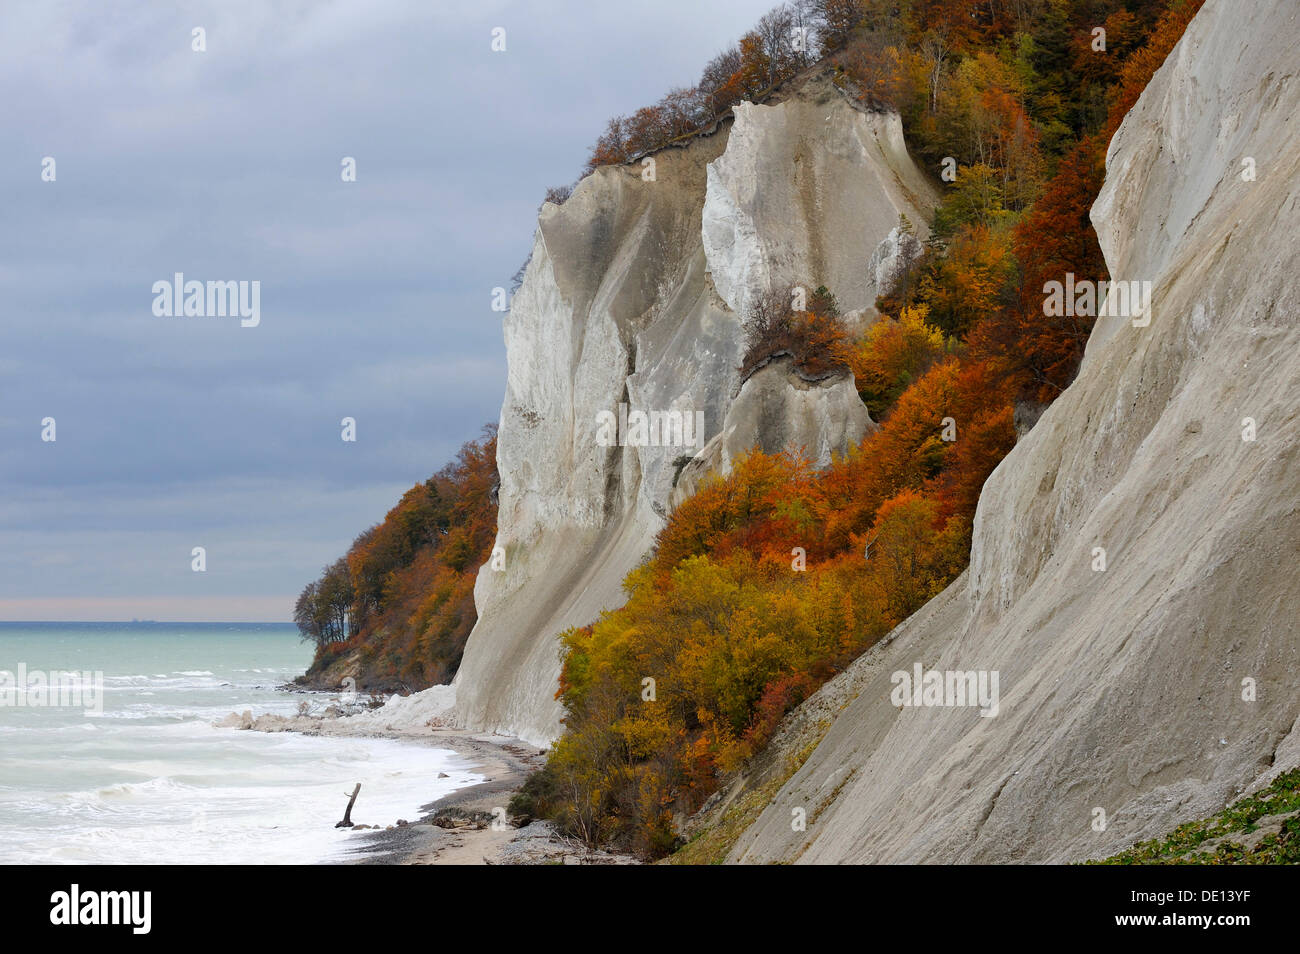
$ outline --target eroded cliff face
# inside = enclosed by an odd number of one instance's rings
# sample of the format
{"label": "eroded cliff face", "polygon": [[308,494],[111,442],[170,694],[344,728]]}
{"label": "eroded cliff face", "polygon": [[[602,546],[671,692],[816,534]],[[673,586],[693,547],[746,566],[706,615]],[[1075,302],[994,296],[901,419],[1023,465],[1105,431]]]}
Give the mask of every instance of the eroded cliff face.
{"label": "eroded cliff face", "polygon": [[695,493],[709,476],[730,474],[734,462],[755,447],[769,455],[784,452],[797,453],[821,469],[829,465],[835,457],[843,457],[877,426],[859,397],[852,373],[840,373],[818,380],[810,380],[795,368],[789,356],[775,359],[745,380],[725,413],[721,430],[682,469],[670,496],[673,508]]}
{"label": "eroded cliff face", "polygon": [[908,156],[898,116],[891,112],[864,112],[852,109],[828,82],[814,82],[777,107],[738,103],[726,151],[708,166],[708,189],[702,216],[702,239],[717,292],[734,313],[745,314],[753,295],[811,281],[831,288],[844,312],[872,311],[883,282],[895,275],[900,260],[917,256],[922,248],[915,237],[900,246],[898,227],[901,213],[922,230],[935,200],[932,187]]}
{"label": "eroded cliff face", "polygon": [[[560,663],[558,633],[623,604],[622,579],[647,553],[669,509],[676,477],[708,441],[720,433],[736,395],[744,339],[742,317],[750,294],[795,283],[825,284],[838,296],[842,310],[870,316],[880,281],[910,248],[896,233],[901,214],[917,225],[928,220],[935,195],[904,149],[897,115],[857,110],[824,78],[812,77],[778,103],[741,106],[717,131],[655,154],[654,181],[643,180],[641,164],[602,168],[584,179],[564,206],[546,205],[540,215],[531,261],[504,325],[509,375],[498,437],[498,469],[501,476],[497,561],[481,568],[475,590],[479,618],[456,679],[457,702],[453,720],[468,728],[503,732],[543,745],[559,735],[561,710],[555,696]],[[800,419],[786,427],[810,447],[837,447],[867,424],[865,408],[847,401],[842,379],[790,397]],[[600,438],[600,412],[619,416],[621,404],[632,411],[703,413],[703,428],[693,446],[604,446]]]}
{"label": "eroded cliff face", "polygon": [[[993,473],[980,496],[969,571],[844,674],[859,690],[806,762],[734,847],[730,860],[746,862],[1059,862],[1101,857],[1220,809],[1232,796],[1300,763],[1300,612],[1299,451],[1300,324],[1296,315],[1300,254],[1294,235],[1300,194],[1300,92],[1294,48],[1300,37],[1300,12],[1291,4],[1244,5],[1209,0],[1116,134],[1108,152],[1106,186],[1091,212],[1113,279],[1152,281],[1155,302],[1147,325],[1123,316],[1098,320],[1080,375]],[[1000,672],[998,715],[984,718],[976,708],[901,707],[892,703],[893,673],[925,669]],[[806,811],[807,831],[791,831],[794,810]],[[1253,160],[1256,180],[1241,179],[1245,158]]]}

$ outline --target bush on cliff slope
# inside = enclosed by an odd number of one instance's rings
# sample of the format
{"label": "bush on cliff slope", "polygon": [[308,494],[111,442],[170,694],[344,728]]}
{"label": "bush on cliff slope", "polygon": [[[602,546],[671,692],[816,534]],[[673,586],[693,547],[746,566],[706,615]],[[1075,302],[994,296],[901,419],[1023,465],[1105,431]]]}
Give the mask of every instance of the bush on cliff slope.
{"label": "bush on cliff slope", "polygon": [[800,286],[756,296],[746,316],[746,350],[739,369],[741,383],[775,356],[790,355],[797,372],[808,380],[818,380],[849,369],[850,348],[846,331],[840,320],[835,297],[823,286],[807,296]]}

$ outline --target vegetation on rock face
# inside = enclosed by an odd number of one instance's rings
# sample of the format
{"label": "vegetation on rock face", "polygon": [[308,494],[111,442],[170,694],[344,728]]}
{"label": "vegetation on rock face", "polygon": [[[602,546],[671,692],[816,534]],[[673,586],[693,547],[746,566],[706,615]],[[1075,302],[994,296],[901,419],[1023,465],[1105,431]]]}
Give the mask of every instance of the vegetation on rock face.
{"label": "vegetation on rock face", "polygon": [[[955,355],[934,364],[884,412],[883,425],[850,456],[817,473],[799,455],[750,453],[727,478],[709,480],[670,516],[651,558],[627,578],[628,603],[590,625],[561,634],[566,654],[560,688],[567,728],[532,791],[532,807],[592,841],[613,840],[652,856],[671,850],[676,840],[676,816],[695,811],[725,776],[765,745],[784,715],[957,576],[967,559],[972,512],[984,479],[1013,443],[1010,389],[980,364],[965,364]],[[943,417],[963,422],[960,440],[944,441]]]}
{"label": "vegetation on rock face", "polygon": [[[1014,444],[1013,409],[1017,400],[1051,401],[1073,378],[1092,323],[1087,317],[1048,318],[1041,307],[1045,280],[1105,278],[1105,265],[1087,214],[1102,182],[1104,150],[1115,128],[1201,4],[1198,0],[811,0],[771,11],[736,47],[710,61],[699,84],[610,124],[593,149],[588,168],[624,161],[708,126],[740,99],[759,97],[822,55],[846,94],[899,109],[910,148],[946,185],[924,256],[889,295],[876,302],[883,318],[858,342],[848,339],[825,288],[797,308],[787,298],[756,303],[742,374],[786,350],[810,378],[849,368],[879,428],[821,473],[796,454],[750,453],[723,479],[709,480],[670,516],[649,558],[626,578],[627,605],[560,636],[565,656],[558,693],[566,712],[566,733],[510,806],[518,814],[549,817],[589,843],[618,842],[654,857],[677,847],[679,822],[768,741],[785,714],[954,579],[968,560],[973,515],[985,478]],[[464,446],[456,462],[416,488],[301,595],[295,618],[318,647],[314,672],[355,651],[363,684],[419,687],[451,679],[475,617],[472,592],[476,568],[488,558],[495,528],[495,438]],[[1216,835],[1181,829],[1166,843],[1135,847],[1130,860],[1163,859],[1175,840],[1202,843]],[[1293,817],[1264,850],[1294,853]],[[1106,49],[1094,48],[1097,26],[1106,29]],[[560,204],[570,193],[562,186],[547,197]],[[792,42],[806,26],[812,47]]]}
{"label": "vegetation on rock face", "polygon": [[[883,317],[859,342],[847,340],[825,288],[800,310],[779,294],[754,304],[742,374],[785,350],[811,375],[847,366],[879,427],[852,453],[819,474],[797,455],[750,454],[724,479],[709,480],[671,515],[647,561],[626,578],[627,605],[561,635],[565,656],[559,694],[566,710],[566,731],[512,808],[553,819],[589,843],[615,842],[654,858],[676,848],[681,818],[697,810],[725,777],[765,744],[785,713],[947,585],[968,562],[972,518],[984,480],[1014,444],[1013,412],[1016,400],[1052,401],[1072,379],[1092,325],[1088,317],[1046,318],[1042,284],[1071,272],[1080,280],[1105,278],[1105,265],[1087,214],[1103,180],[1104,145],[1199,6],[1199,0],[1026,0],[1010,5],[926,0],[830,0],[812,5],[820,41],[847,92],[899,108],[910,146],[938,173],[949,156],[956,175],[935,215],[929,247],[908,276],[876,304]],[[743,45],[727,63],[755,83],[756,44]],[[624,160],[628,150],[597,148],[591,164]],[[1093,50],[1093,26],[1107,28],[1107,51]]]}
{"label": "vegetation on rock face", "polygon": [[[758,98],[822,56],[845,91],[869,105],[887,104],[900,111],[909,147],[927,169],[944,176],[946,196],[934,218],[932,243],[920,270],[881,309],[893,315],[907,305],[928,304],[931,323],[946,334],[968,336],[972,354],[997,363],[1016,380],[1018,397],[1049,403],[1071,382],[1093,323],[1089,317],[1043,315],[1043,284],[1072,272],[1078,281],[1104,279],[1106,268],[1087,213],[1104,176],[1104,151],[1114,130],[1201,5],[1202,0],[1018,0],[1002,4],[979,0],[803,0],[774,7],[737,45],[711,60],[695,88],[673,90],[657,104],[612,121],[593,149],[586,171],[629,160],[712,124],[738,101]],[[1104,30],[1104,49],[1098,49],[1098,29]]]}
{"label": "vegetation on rock face", "polygon": [[[945,180],[945,198],[934,216],[932,241],[914,277],[880,305],[890,315],[909,305],[926,304],[930,322],[946,334],[965,338],[971,357],[993,363],[1015,380],[1018,398],[1051,402],[1073,379],[1093,322],[1086,316],[1046,317],[1043,307],[1044,283],[1073,273],[1077,281],[1106,279],[1105,265],[1088,213],[1104,179],[1104,152],[1114,131],[1201,5],[1201,0],[1049,0],[988,4],[939,0],[858,0],[863,25],[832,59],[846,88],[869,100],[889,102],[900,111],[910,150]],[[1105,50],[1097,49],[1099,28],[1104,30]]]}
{"label": "vegetation on rock face", "polygon": [[1267,788],[1251,796],[1238,800],[1215,817],[1183,824],[1165,837],[1140,843],[1099,863],[1106,864],[1300,864],[1300,768],[1281,775]]}
{"label": "vegetation on rock face", "polygon": [[484,438],[464,444],[455,460],[426,481],[411,488],[381,522],[358,536],[345,556],[326,569],[319,580],[307,585],[298,600],[294,616],[302,635],[318,645],[308,681],[341,657],[359,654],[358,684],[366,688],[417,689],[451,681],[476,618],[472,591],[478,567],[488,559],[496,530],[495,426],[487,426]]}
{"label": "vegetation on rock face", "polygon": [[850,353],[849,362],[860,395],[874,420],[879,420],[888,408],[894,405],[908,387],[942,358],[956,350],[956,339],[948,339],[928,321],[929,309],[925,304],[901,309],[896,319],[876,322]]}
{"label": "vegetation on rock face", "polygon": [[797,372],[809,380],[818,380],[849,369],[849,344],[847,334],[839,319],[838,308],[833,295],[824,287],[820,287],[809,296],[797,288],[761,295],[753,302],[746,317],[746,351],[739,370],[742,382],[774,356],[789,355]]}
{"label": "vegetation on rock face", "polygon": [[612,118],[592,149],[584,174],[600,166],[624,162],[714,124],[723,113],[742,100],[753,100],[813,62],[814,37],[819,23],[823,23],[821,8],[834,4],[834,0],[816,0],[810,3],[779,4],[770,11],[734,47],[720,53],[706,65],[696,86],[671,90],[657,104],[640,109],[631,115]]}

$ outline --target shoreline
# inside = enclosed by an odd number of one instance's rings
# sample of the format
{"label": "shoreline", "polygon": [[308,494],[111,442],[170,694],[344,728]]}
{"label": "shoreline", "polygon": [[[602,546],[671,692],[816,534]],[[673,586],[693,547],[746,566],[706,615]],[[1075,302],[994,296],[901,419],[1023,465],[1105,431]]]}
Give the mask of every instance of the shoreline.
{"label": "shoreline", "polygon": [[[502,815],[511,798],[531,772],[544,762],[544,752],[513,737],[482,734],[474,735],[443,727],[430,728],[427,743],[454,751],[475,772],[485,777],[481,782],[454,791],[421,806],[419,821],[367,833],[353,853],[360,856],[343,860],[343,864],[377,865],[466,864],[473,865],[506,863],[505,849],[524,828],[493,829],[491,820]],[[434,820],[462,822],[454,827],[441,826]]]}
{"label": "shoreline", "polygon": [[[555,831],[548,822],[536,821],[521,827],[501,823],[510,800],[530,773],[544,764],[546,751],[512,736],[469,732],[440,724],[436,716],[421,724],[383,719],[383,707],[347,715],[330,706],[324,714],[288,716],[231,713],[216,726],[271,733],[292,732],[315,736],[383,738],[453,751],[468,770],[484,777],[482,781],[459,789],[421,805],[419,819],[366,831],[344,857],[327,860],[320,864],[367,865],[610,864],[638,863],[633,857],[592,851]],[[357,804],[364,805],[364,786]]]}

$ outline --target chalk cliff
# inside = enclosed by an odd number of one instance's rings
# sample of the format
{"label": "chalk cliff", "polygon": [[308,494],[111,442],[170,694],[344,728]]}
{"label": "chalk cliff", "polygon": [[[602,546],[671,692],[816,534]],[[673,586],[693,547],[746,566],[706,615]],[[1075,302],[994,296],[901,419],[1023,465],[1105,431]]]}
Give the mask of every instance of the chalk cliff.
{"label": "chalk cliff", "polygon": [[[732,417],[730,453],[744,452],[736,442],[795,444],[822,458],[856,440],[870,423],[849,378],[792,384],[776,366],[765,369],[738,388],[745,308],[754,293],[800,283],[831,288],[845,313],[870,321],[880,287],[920,246],[898,228],[904,214],[922,236],[936,197],[928,181],[907,155],[897,114],[859,109],[821,76],[812,76],[768,104],[742,104],[716,130],[655,154],[652,180],[641,163],[601,168],[585,178],[562,206],[547,203],[540,213],[531,259],[504,325],[509,375],[499,423],[498,468],[501,476],[497,568],[483,566],[475,590],[478,618],[456,679],[455,721],[468,728],[505,732],[542,745],[559,735],[561,710],[554,697],[559,669],[558,633],[622,604],[621,580],[651,548],[684,468]],[[703,412],[704,432],[694,446],[603,446],[597,439],[597,415],[622,405],[647,412]],[[708,470],[696,463],[691,481]]]}
{"label": "chalk cliff", "polygon": [[[1098,320],[1079,376],[992,474],[980,498],[969,570],[822,692],[856,691],[802,767],[734,846],[730,860],[744,862],[1059,862],[1101,857],[1219,809],[1233,796],[1300,762],[1300,533],[1296,532],[1300,476],[1300,321],[1300,247],[1294,239],[1300,192],[1300,85],[1294,49],[1300,37],[1300,11],[1292,4],[1245,4],[1208,0],[1109,145],[1105,186],[1091,213],[1113,279],[1154,283],[1149,325],[1123,316]],[[983,718],[975,708],[901,707],[891,702],[892,673],[925,669],[999,671],[1001,700],[997,716]],[[804,810],[806,831],[791,823]]]}

